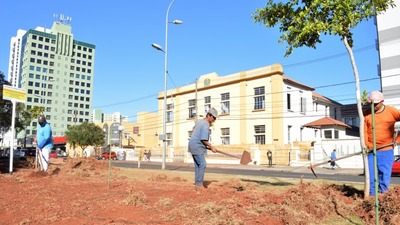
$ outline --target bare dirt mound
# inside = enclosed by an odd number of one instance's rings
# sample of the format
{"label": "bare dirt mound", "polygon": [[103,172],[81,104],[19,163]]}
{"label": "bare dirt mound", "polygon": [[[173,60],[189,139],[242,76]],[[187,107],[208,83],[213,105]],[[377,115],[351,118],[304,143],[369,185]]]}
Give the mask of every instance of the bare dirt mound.
{"label": "bare dirt mound", "polygon": [[[0,224],[196,224],[230,224],[234,225],[249,224],[277,225],[282,224],[302,225],[307,224],[375,224],[375,211],[373,198],[365,202],[362,197],[362,191],[348,185],[329,184],[304,181],[290,182],[276,181],[266,182],[254,179],[232,178],[227,179],[217,178],[208,179],[205,183],[206,187],[198,193],[194,191],[192,180],[178,172],[168,172],[134,169],[122,173],[120,169],[112,168],[110,178],[108,162],[91,158],[77,158],[52,164],[48,172],[37,172],[28,166],[25,168],[21,167],[12,175],[5,173],[0,175],[2,195],[0,195]],[[389,192],[379,196],[380,220],[382,224],[400,224],[399,187],[393,187]],[[212,176],[206,173],[206,177]]]}

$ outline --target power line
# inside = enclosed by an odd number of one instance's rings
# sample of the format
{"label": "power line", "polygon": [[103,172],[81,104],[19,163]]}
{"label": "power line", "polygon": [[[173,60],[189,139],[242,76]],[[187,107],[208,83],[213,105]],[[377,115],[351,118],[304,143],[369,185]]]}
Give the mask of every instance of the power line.
{"label": "power line", "polygon": [[[329,60],[335,58],[346,56],[348,56],[348,54],[347,52],[344,52],[340,53],[328,56],[315,59],[303,61],[304,62],[300,62],[284,65],[283,66],[284,68],[288,68],[293,67],[304,65],[319,62]],[[375,47],[375,45],[370,45],[357,49],[353,50],[354,53],[359,52],[365,51]]]}
{"label": "power line", "polygon": [[[340,53],[324,57],[316,59],[308,60],[296,63],[289,64],[283,65],[283,68],[287,68],[299,66],[323,61],[345,56],[349,53],[345,52],[341,52],[343,53]],[[103,108],[120,105],[126,104],[130,103],[135,102],[149,98],[158,96],[158,94],[153,94],[144,97],[125,101],[121,102],[118,102],[111,104],[99,106],[93,106],[93,108]],[[328,87],[332,87],[344,85],[351,84],[355,83],[355,81],[348,81],[350,82],[345,82],[325,85],[314,87],[315,89],[319,89]],[[369,45],[367,46],[353,50],[353,52],[362,52],[370,49],[376,47],[373,45]],[[362,82],[380,79],[381,78],[370,78],[361,80],[359,81]],[[169,73],[167,73],[175,88],[177,88],[176,84],[172,78]]]}

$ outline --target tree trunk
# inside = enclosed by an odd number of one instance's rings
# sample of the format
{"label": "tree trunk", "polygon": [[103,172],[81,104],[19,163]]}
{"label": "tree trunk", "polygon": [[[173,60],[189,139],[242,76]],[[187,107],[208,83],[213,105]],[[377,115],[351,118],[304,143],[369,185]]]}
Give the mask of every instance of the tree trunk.
{"label": "tree trunk", "polygon": [[360,88],[360,84],[358,71],[357,68],[352,49],[349,45],[346,37],[344,35],[343,40],[344,44],[348,52],[353,69],[356,87],[356,91],[357,107],[358,113],[360,120],[359,130],[360,134],[360,144],[363,154],[362,153],[363,158],[364,168],[364,198],[368,198],[369,196],[370,185],[369,180],[369,175],[368,158],[367,156],[368,152],[366,151],[364,132],[364,119],[362,107]]}

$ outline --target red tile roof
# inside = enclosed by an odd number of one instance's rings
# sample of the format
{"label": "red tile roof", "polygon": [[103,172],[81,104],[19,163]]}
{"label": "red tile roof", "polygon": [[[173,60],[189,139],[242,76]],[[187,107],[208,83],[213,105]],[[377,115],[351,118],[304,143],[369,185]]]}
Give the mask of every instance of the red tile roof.
{"label": "red tile roof", "polygon": [[314,101],[316,99],[320,99],[318,100],[324,101],[329,103],[333,103],[338,105],[342,105],[342,104],[329,98],[319,94],[315,92],[312,92],[313,97]]}
{"label": "red tile roof", "polygon": [[293,79],[286,76],[283,76],[283,80],[285,80],[285,81],[296,85],[299,86],[304,87],[302,88],[307,89],[313,91],[316,89],[312,87],[301,83],[297,81],[296,81]]}
{"label": "red tile roof", "polygon": [[308,123],[304,125],[303,126],[303,127],[314,128],[319,129],[325,126],[333,126],[331,125],[338,126],[342,126],[347,128],[351,128],[352,127],[342,122],[329,117],[325,117],[320,119],[319,119],[315,121]]}

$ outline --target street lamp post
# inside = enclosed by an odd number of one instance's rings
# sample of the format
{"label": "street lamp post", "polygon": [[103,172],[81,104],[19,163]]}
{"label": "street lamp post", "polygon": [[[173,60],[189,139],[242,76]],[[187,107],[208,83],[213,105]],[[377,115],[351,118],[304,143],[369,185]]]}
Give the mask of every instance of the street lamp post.
{"label": "street lamp post", "polygon": [[125,127],[121,125],[118,126],[119,134],[119,148],[122,148],[122,133],[125,129]]}
{"label": "street lamp post", "polygon": [[155,43],[151,44],[153,48],[154,48],[164,53],[164,89],[163,110],[163,133],[160,138],[163,142],[162,147],[162,169],[165,169],[166,153],[166,112],[167,90],[167,86],[168,64],[168,25],[169,23],[176,24],[182,24],[183,22],[179,20],[175,20],[171,22],[170,23],[168,19],[169,11],[172,5],[175,0],[172,0],[169,5],[166,13],[165,36],[165,49],[163,50],[161,46]]}

